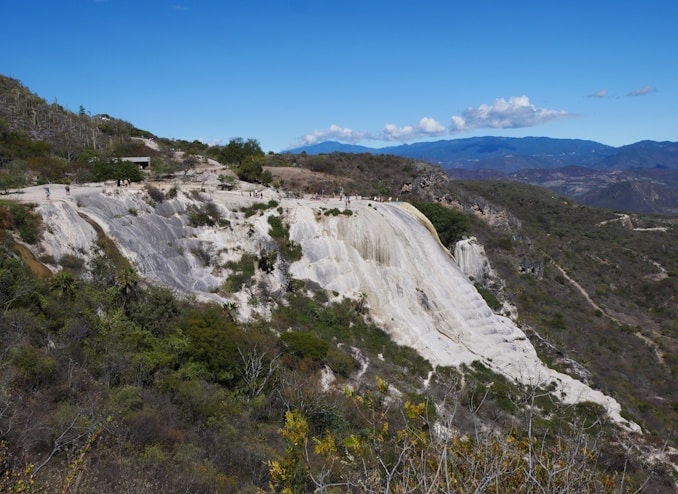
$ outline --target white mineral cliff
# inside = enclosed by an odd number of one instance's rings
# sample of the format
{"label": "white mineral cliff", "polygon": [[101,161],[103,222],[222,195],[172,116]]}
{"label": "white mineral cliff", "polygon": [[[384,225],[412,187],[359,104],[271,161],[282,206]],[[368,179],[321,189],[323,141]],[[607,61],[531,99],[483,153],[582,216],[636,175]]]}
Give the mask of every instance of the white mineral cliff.
{"label": "white mineral cliff", "polygon": [[[451,256],[431,233],[432,227],[420,213],[406,203],[379,203],[357,199],[351,202],[352,215],[324,215],[321,208],[343,208],[340,200],[316,201],[275,197],[290,228],[290,238],[302,246],[303,258],[287,268],[294,278],[311,280],[342,297],[365,297],[372,318],[399,343],[411,346],[435,365],[454,366],[479,361],[497,372],[522,383],[542,386],[555,385],[555,393],[565,404],[591,400],[604,406],[612,420],[631,428],[638,428],[621,417],[619,404],[613,399],[566,375],[547,368],[538,358],[534,348],[523,332],[511,320],[493,313]],[[223,266],[228,260],[237,260],[246,252],[255,254],[275,246],[268,233],[267,215],[280,213],[270,208],[265,214],[245,218],[240,209],[257,201],[242,192],[181,193],[175,198],[153,206],[142,190],[111,188],[105,194],[99,189],[86,190],[82,188],[71,196],[42,201],[38,209],[45,218],[48,232],[40,246],[57,260],[65,253],[86,257],[91,256],[94,231],[81,215],[98,224],[117,244],[122,253],[135,264],[140,275],[147,279],[214,301],[227,302],[216,292],[231,272]],[[231,226],[194,228],[189,225],[187,212],[207,200],[213,201]],[[281,289],[285,274],[279,261],[273,275],[261,275],[272,293]],[[241,316],[248,316],[247,294],[240,295]],[[257,202],[267,202],[271,196]]]}
{"label": "white mineral cliff", "polygon": [[483,246],[479,243],[475,237],[470,237],[459,241],[455,244],[454,257],[459,268],[467,277],[471,277],[475,280],[481,280],[486,276],[494,278],[495,275],[491,267]]}

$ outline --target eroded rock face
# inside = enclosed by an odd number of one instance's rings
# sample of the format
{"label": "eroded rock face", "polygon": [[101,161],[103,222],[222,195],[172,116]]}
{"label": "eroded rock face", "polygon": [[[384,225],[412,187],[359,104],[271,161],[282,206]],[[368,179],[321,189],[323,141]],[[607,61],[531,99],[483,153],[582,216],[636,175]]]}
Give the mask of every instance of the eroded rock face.
{"label": "eroded rock face", "polygon": [[475,216],[486,222],[493,227],[511,228],[516,227],[520,228],[520,221],[507,211],[505,209],[497,207],[487,202],[479,202],[474,204],[472,210]]}
{"label": "eroded rock face", "polygon": [[73,202],[59,201],[45,203],[38,209],[43,218],[44,229],[41,243],[43,250],[42,254],[48,256],[57,261],[68,255],[87,260],[91,257],[91,249],[97,237],[94,227],[81,218],[76,207]]}
{"label": "eroded rock face", "polygon": [[[46,220],[47,231],[41,243],[42,252],[51,254],[57,261],[68,252],[89,261],[98,252],[95,246],[96,232],[90,223],[97,225],[116,245],[122,254],[133,263],[141,276],[148,280],[200,298],[223,303],[227,299],[218,291],[230,272],[224,267],[228,261],[238,262],[244,252],[259,254],[264,249],[274,248],[275,243],[268,235],[269,225],[262,216],[245,220],[240,209],[256,201],[251,197],[234,196],[235,203],[224,196],[217,204],[209,195],[197,193],[180,193],[176,198],[154,204],[143,190],[114,188],[104,192],[100,190],[78,195],[77,200],[52,201],[41,204],[39,210]],[[204,209],[208,204],[216,209],[225,227],[197,227],[192,225],[190,216]],[[276,284],[275,276],[266,276],[271,286]]]}
{"label": "eroded rock face", "polygon": [[[180,193],[173,199],[154,205],[143,190],[113,190],[106,193],[97,191],[72,199],[41,204],[39,211],[54,224],[59,224],[59,229],[43,239],[42,248],[57,258],[59,253],[74,250],[91,257],[94,232],[83,216],[96,223],[111,238],[144,278],[205,299],[222,303],[237,300],[241,318],[248,318],[254,311],[263,316],[283,293],[289,276],[314,283],[338,297],[364,298],[372,318],[398,343],[411,346],[435,365],[456,366],[478,360],[497,372],[523,383],[545,386],[552,384],[559,398],[568,403],[586,400],[602,404],[614,420],[624,424],[617,402],[566,375],[557,373],[543,365],[525,334],[509,319],[493,313],[468,278],[469,270],[482,277],[484,266],[482,247],[470,239],[458,249],[457,259],[463,258],[461,270],[449,252],[440,245],[428,220],[408,203],[380,203],[356,199],[351,202],[352,215],[323,213],[331,208],[343,209],[344,203],[338,198],[319,201],[276,197],[269,190],[265,199],[256,199],[238,192]],[[220,288],[231,272],[227,267],[228,261],[238,262],[245,252],[259,257],[262,252],[276,250],[277,244],[270,236],[268,218],[278,214],[289,227],[289,239],[300,245],[303,253],[301,260],[288,264],[279,254],[272,269],[258,272],[256,282],[235,295],[225,293]],[[195,226],[189,218],[207,205],[221,218],[221,226]],[[254,203],[264,203],[273,198],[280,204],[247,218],[241,209]],[[257,290],[279,295],[268,297],[259,308],[250,306],[250,295]]]}
{"label": "eroded rock face", "polygon": [[479,243],[475,237],[471,237],[460,240],[455,244],[454,257],[458,267],[466,276],[475,280],[482,280],[485,278],[495,278],[496,276],[486,255],[484,247]]}

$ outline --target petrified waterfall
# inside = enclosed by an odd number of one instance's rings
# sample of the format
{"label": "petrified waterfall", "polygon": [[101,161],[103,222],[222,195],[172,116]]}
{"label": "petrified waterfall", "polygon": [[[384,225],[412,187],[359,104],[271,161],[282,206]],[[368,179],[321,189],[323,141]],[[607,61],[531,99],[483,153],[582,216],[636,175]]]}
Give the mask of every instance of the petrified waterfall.
{"label": "petrified waterfall", "polygon": [[[143,190],[114,189],[104,193],[99,188],[61,200],[41,203],[39,209],[48,227],[40,249],[58,259],[66,253],[86,258],[93,256],[94,229],[85,219],[96,223],[111,238],[144,278],[202,298],[222,303],[237,301],[241,318],[246,318],[254,311],[266,315],[265,300],[260,307],[250,307],[248,294],[225,295],[219,289],[230,273],[226,266],[227,261],[238,261],[244,253],[259,255],[262,250],[277,248],[269,233],[268,215],[280,215],[290,227],[290,239],[302,247],[303,257],[289,266],[279,258],[272,273],[258,272],[257,284],[266,284],[270,293],[280,293],[288,275],[298,279],[311,280],[338,297],[364,298],[373,319],[397,342],[414,348],[435,365],[453,366],[478,360],[495,371],[519,382],[543,386],[553,385],[558,398],[565,402],[592,401],[603,405],[613,420],[631,427],[620,415],[620,406],[616,401],[572,378],[548,368],[540,361],[531,343],[511,320],[493,313],[467,276],[482,276],[481,266],[473,265],[477,256],[465,255],[464,249],[480,248],[471,242],[455,253],[465,272],[458,267],[450,253],[441,246],[430,223],[415,209],[404,203],[383,203],[357,199],[351,202],[352,215],[322,213],[331,208],[344,209],[340,199],[323,201],[268,196],[260,202],[275,198],[280,205],[248,218],[240,210],[258,200],[238,192],[180,193],[174,198],[154,204]],[[192,227],[189,216],[210,201],[224,220],[221,226]]]}

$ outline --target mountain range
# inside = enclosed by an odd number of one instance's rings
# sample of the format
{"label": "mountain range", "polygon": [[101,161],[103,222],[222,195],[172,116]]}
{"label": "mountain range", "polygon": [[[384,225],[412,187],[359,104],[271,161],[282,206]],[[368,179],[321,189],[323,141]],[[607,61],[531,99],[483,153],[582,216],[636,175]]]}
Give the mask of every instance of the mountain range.
{"label": "mountain range", "polygon": [[386,154],[423,160],[441,166],[451,178],[468,180],[489,179],[513,180],[543,186],[588,205],[638,212],[672,214],[678,212],[678,142],[641,141],[630,145],[615,147],[588,140],[539,137],[512,138],[504,137],[474,137],[470,138],[415,143],[381,148],[372,148],[329,141],[287,151],[294,154],[357,153]]}

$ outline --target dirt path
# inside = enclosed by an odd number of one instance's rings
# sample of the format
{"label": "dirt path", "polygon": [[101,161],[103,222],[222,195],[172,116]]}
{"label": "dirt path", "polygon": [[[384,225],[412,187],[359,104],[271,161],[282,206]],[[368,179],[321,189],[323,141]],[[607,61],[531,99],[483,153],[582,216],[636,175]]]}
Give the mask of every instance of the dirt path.
{"label": "dirt path", "polygon": [[[103,183],[96,184],[76,185],[70,185],[68,192],[65,184],[52,184],[28,187],[14,191],[3,196],[4,199],[16,201],[24,203],[33,203],[40,204],[45,202],[61,200],[75,200],[78,196],[103,191],[107,186]],[[47,195],[46,188],[49,188],[49,198]]]}
{"label": "dirt path", "polygon": [[[594,302],[588,293],[577,281],[570,277],[562,267],[555,263],[553,263],[567,281],[573,285],[596,311],[600,311],[601,314],[608,319],[622,326],[628,325],[628,323],[614,316]],[[660,364],[666,367],[665,358],[658,345],[653,340],[639,332],[635,332],[634,335],[643,341],[646,345],[652,349]]]}

